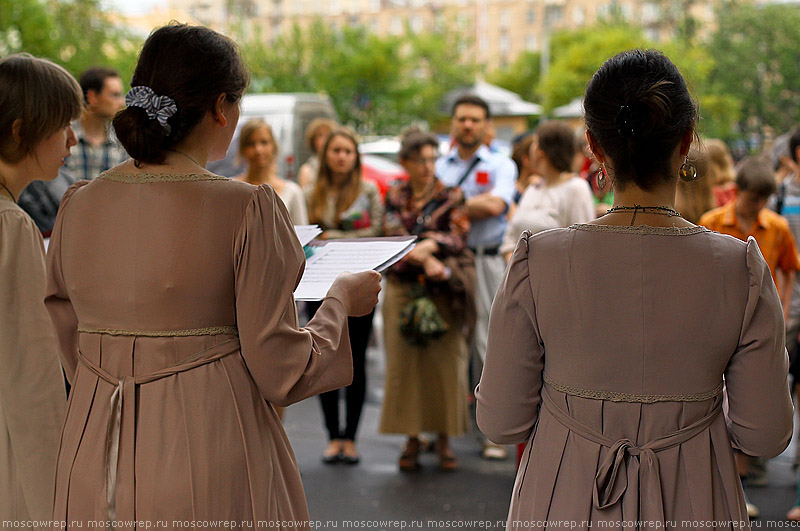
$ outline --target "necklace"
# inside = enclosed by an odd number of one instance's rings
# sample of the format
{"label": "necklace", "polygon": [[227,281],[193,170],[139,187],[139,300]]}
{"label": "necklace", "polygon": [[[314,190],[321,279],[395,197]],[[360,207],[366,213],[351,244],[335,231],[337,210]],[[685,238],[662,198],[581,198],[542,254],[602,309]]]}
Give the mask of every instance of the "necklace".
{"label": "necklace", "polygon": [[421,194],[418,194],[413,191],[411,187],[412,197],[415,201],[422,201],[428,196],[435,186],[435,180],[432,180],[425,188]]}
{"label": "necklace", "polygon": [[6,185],[2,182],[0,182],[0,186],[6,191],[11,198],[13,202],[17,202],[15,197],[14,195]]}
{"label": "necklace", "polygon": [[173,149],[168,150],[170,151],[182,155],[191,161],[197,166],[202,168],[203,166],[198,163],[197,161],[187,154],[181,151]]}
{"label": "necklace", "polygon": [[633,212],[633,216],[630,225],[633,226],[638,212],[640,211],[644,214],[652,214],[665,215],[671,217],[679,217],[682,215],[673,208],[662,206],[643,206],[636,204],[633,206],[615,206],[607,210],[607,214],[610,214],[622,212]]}

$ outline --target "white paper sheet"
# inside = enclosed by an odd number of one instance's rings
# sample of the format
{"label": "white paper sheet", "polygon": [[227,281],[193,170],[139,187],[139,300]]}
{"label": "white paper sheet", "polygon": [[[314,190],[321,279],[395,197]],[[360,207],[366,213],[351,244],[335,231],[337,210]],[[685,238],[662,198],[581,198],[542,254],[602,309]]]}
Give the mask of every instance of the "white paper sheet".
{"label": "white paper sheet", "polygon": [[313,240],[320,234],[324,231],[317,225],[295,225],[294,228],[301,246],[305,246]]}
{"label": "white paper sheet", "polygon": [[415,236],[402,238],[372,238],[360,240],[332,241],[327,242],[308,259],[303,276],[295,292],[295,300],[320,300],[324,298],[336,277],[344,271],[357,272],[372,270],[381,271],[398,261],[414,247]]}

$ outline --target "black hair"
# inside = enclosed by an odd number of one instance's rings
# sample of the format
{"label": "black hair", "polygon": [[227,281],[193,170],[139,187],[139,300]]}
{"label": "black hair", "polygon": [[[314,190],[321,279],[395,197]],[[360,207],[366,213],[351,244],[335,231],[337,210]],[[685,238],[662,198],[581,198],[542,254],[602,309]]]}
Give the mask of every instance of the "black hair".
{"label": "black hair", "polygon": [[789,140],[789,148],[791,159],[796,163],[798,162],[797,151],[800,146],[800,126],[791,133]]}
{"label": "black hair", "polygon": [[219,95],[225,93],[227,102],[234,103],[239,101],[248,83],[248,73],[234,42],[228,38],[206,27],[181,24],[170,24],[154,31],[144,44],[130,86],[147,86],[160,96],[167,96],[175,101],[177,112],[167,120],[171,130],[168,134],[158,121],[149,119],[145,110],[139,107],[129,107],[117,114],[113,120],[114,129],[120,141],[128,153],[137,163],[164,163],[167,150],[180,143],[194,128],[208,111],[212,110]]}
{"label": "black hair", "polygon": [[670,168],[670,159],[687,132],[693,131],[697,115],[697,108],[689,93],[686,83],[675,65],[661,51],[637,49],[620,53],[607,60],[594,75],[588,83],[584,100],[585,118],[587,129],[610,159],[609,167],[613,173],[615,186],[623,188],[631,182],[646,191],[677,178]]}
{"label": "black hair", "polygon": [[485,117],[487,120],[491,118],[490,110],[487,102],[482,98],[474,94],[464,94],[456,99],[451,108],[451,116],[454,116],[458,106],[463,105],[472,105],[480,107],[485,110]]}
{"label": "black hair", "polygon": [[92,67],[82,72],[79,78],[79,83],[83,92],[84,99],[88,104],[88,92],[92,90],[99,94],[103,89],[106,79],[111,78],[120,78],[119,74],[114,68],[96,66],[98,67]]}

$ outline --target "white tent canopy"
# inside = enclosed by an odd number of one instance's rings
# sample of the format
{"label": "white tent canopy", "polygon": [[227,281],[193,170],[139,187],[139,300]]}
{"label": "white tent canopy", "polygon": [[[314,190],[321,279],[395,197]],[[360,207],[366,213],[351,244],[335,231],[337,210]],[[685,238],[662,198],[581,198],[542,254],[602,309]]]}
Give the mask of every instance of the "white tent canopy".
{"label": "white tent canopy", "polygon": [[525,101],[515,93],[497,86],[479,80],[474,85],[457,89],[450,92],[443,98],[444,112],[450,113],[453,103],[461,96],[467,94],[475,94],[486,101],[493,116],[539,116],[544,111],[540,105]]}
{"label": "white tent canopy", "polygon": [[552,114],[554,118],[581,118],[584,116],[583,101],[581,97],[574,99],[567,104],[553,109]]}

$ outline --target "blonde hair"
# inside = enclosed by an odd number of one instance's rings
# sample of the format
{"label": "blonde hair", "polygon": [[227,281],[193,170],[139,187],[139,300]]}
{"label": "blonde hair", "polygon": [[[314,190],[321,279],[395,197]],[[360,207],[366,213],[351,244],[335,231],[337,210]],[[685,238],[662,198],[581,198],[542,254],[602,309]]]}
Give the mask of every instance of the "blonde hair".
{"label": "blonde hair", "polygon": [[716,186],[734,182],[736,177],[736,173],[732,158],[728,149],[723,141],[716,139],[709,139],[704,142],[706,151],[708,157],[709,175],[712,185]]}
{"label": "blonde hair", "polygon": [[322,151],[319,155],[319,169],[309,201],[309,219],[311,223],[320,223],[324,215],[327,197],[331,194],[332,186],[332,175],[326,156],[330,145],[335,137],[344,137],[354,144],[355,156],[355,164],[336,202],[335,215],[337,219],[358,197],[362,190],[361,177],[361,162],[356,134],[351,129],[340,127],[333,130],[326,141]]}
{"label": "blonde hair", "polygon": [[[76,80],[62,67],[48,60],[34,57],[26,52],[7,56],[0,60],[0,158],[10,163],[16,163],[33,151],[37,144],[79,117],[83,109],[84,101],[82,90]],[[16,120],[21,120],[16,141],[12,132],[13,125]]]}
{"label": "blonde hair", "polygon": [[326,129],[333,131],[338,127],[334,120],[327,118],[316,118],[310,123],[305,132],[305,142],[311,151],[319,156],[320,154],[316,152],[314,141],[315,137],[319,134],[321,130]]}
{"label": "blonde hair", "polygon": [[263,128],[267,131],[273,144],[275,157],[277,157],[279,151],[279,147],[277,143],[271,126],[265,121],[261,119],[254,119],[247,122],[242,128],[240,133],[238,151],[238,156],[240,159],[244,159],[244,151],[250,145],[253,134],[257,131]]}

